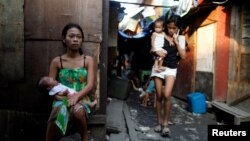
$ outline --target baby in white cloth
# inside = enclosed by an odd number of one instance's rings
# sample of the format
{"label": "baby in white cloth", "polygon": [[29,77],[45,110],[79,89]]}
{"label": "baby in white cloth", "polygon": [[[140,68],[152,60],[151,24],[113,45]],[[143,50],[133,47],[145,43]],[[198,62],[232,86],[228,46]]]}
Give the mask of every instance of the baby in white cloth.
{"label": "baby in white cloth", "polygon": [[[45,76],[41,78],[38,83],[39,88],[48,90],[49,91],[49,95],[52,96],[57,95],[70,97],[76,94],[78,92],[76,91],[75,90],[60,83],[51,77],[47,76]],[[97,104],[97,100],[95,98],[95,100],[89,103],[88,104],[87,102],[88,106],[93,107]]]}

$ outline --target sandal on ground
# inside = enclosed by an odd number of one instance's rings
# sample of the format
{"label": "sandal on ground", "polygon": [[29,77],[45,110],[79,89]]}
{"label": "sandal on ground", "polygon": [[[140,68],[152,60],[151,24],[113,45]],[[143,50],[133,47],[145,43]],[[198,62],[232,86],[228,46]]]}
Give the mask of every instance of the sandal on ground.
{"label": "sandal on ground", "polygon": [[168,121],[168,125],[174,125],[174,123],[172,121]]}
{"label": "sandal on ground", "polygon": [[170,130],[167,126],[163,126],[162,132],[162,136],[166,136],[169,135],[170,131]]}
{"label": "sandal on ground", "polygon": [[161,132],[162,128],[160,124],[158,124],[154,129],[154,131],[158,133]]}

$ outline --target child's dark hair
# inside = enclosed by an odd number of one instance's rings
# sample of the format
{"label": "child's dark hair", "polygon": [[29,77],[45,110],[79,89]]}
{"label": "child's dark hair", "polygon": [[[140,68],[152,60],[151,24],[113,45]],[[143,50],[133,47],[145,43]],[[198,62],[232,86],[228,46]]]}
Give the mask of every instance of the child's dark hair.
{"label": "child's dark hair", "polygon": [[157,18],[154,22],[154,26],[155,24],[155,23],[159,22],[162,23],[163,28],[165,25],[164,19],[161,17],[159,18]]}

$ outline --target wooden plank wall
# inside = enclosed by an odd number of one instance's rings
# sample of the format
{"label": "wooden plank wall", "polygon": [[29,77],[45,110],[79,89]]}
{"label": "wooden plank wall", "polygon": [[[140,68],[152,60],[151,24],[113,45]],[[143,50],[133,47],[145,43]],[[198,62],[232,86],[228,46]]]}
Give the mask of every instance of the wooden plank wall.
{"label": "wooden plank wall", "polygon": [[102,1],[98,0],[77,0],[73,1],[69,0],[35,0],[37,1],[29,0],[25,0],[25,39],[40,39],[61,40],[61,32],[64,25],[69,22],[74,22],[79,23],[82,27],[85,33],[85,41],[94,42],[100,43],[101,39],[102,27]]}
{"label": "wooden plank wall", "polygon": [[0,67],[0,79],[1,77],[0,84],[2,85],[6,85],[6,82],[13,81],[20,81],[23,79],[24,75],[24,39],[23,35],[24,27],[24,21],[23,8],[24,0],[15,0],[9,1],[5,0],[1,0],[0,3],[0,14],[1,12],[0,19],[0,62],[1,60]]}
{"label": "wooden plank wall", "polygon": [[248,108],[250,104],[250,96],[249,98],[250,90],[249,91],[250,83],[250,44],[250,18],[249,13],[250,15],[250,10],[244,2],[242,3],[236,3],[232,8],[231,13],[231,30],[230,34],[231,38],[230,43],[230,64],[228,77],[229,79],[228,86],[228,90],[227,103],[230,105],[237,105],[243,109],[250,112],[249,108]]}
{"label": "wooden plank wall", "polygon": [[240,74],[240,79],[241,81],[250,83],[250,50],[250,8],[245,5],[243,5],[243,10],[242,17],[243,15],[242,24],[242,34],[241,36],[242,40],[241,57],[241,62],[240,67],[241,65]]}

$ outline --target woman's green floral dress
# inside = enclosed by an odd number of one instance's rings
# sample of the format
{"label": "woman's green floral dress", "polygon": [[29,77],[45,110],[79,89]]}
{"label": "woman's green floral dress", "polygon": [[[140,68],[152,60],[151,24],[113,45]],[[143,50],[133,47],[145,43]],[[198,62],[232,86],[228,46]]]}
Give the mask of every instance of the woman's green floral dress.
{"label": "woman's green floral dress", "polygon": [[[59,73],[58,78],[59,82],[77,91],[78,92],[84,88],[86,86],[87,82],[87,72],[85,68],[81,67],[82,68],[77,68],[73,69],[69,68],[63,68],[59,70]],[[53,107],[58,108],[59,108],[57,115],[56,123],[57,125],[61,130],[63,134],[65,134],[67,127],[67,122],[68,124],[70,110],[67,107],[67,99],[65,99],[61,101],[54,101],[53,103]],[[90,100],[89,96],[86,95],[81,102],[82,105],[87,113],[90,114],[91,112],[90,108],[89,107],[86,103],[91,101]]]}

